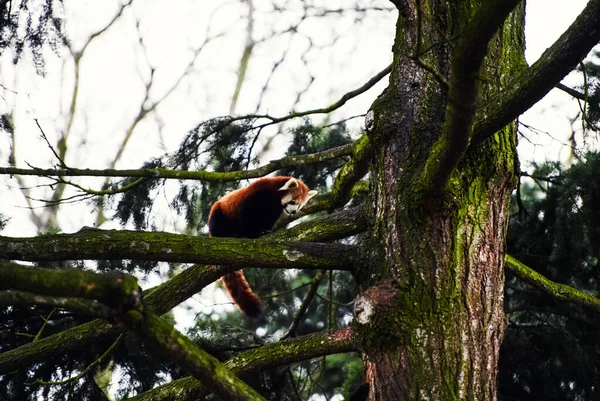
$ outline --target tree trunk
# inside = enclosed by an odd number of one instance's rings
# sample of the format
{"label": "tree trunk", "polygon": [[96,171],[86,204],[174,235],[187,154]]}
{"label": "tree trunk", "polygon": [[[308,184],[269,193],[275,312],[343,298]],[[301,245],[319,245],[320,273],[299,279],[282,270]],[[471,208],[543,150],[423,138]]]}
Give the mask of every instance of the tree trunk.
{"label": "tree trunk", "polygon": [[[483,0],[445,2],[434,0],[395,1],[400,11],[390,85],[373,106],[373,113],[367,123],[369,137],[375,148],[372,164],[372,189],[375,214],[374,234],[366,245],[369,269],[359,272],[357,278],[363,291],[356,304],[357,328],[362,340],[366,380],[370,385],[370,400],[495,400],[498,356],[505,326],[503,310],[503,260],[510,194],[516,183],[515,173],[518,168],[515,124],[505,128],[490,140],[469,151],[451,175],[447,185],[434,196],[423,190],[421,182],[427,159],[436,141],[442,133],[449,91],[440,77],[449,77],[452,46]],[[479,73],[478,104],[483,104],[507,82],[524,68],[524,7],[521,2],[489,43],[487,56]],[[421,66],[415,61],[420,49]]]}

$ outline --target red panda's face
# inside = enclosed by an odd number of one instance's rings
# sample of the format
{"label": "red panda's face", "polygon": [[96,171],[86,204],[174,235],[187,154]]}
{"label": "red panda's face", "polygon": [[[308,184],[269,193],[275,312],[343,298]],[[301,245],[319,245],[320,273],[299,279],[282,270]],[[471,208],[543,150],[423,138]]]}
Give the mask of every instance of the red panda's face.
{"label": "red panda's face", "polygon": [[278,190],[282,191],[286,191],[281,200],[281,203],[283,207],[283,212],[289,215],[294,215],[305,205],[310,198],[317,194],[317,191],[313,190],[309,190],[307,186],[303,182],[292,177]]}

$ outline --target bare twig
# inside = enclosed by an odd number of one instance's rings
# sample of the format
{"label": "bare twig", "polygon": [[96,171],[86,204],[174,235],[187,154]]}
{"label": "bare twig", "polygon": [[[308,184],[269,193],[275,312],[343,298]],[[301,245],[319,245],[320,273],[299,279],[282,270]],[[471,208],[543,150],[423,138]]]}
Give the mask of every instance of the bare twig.
{"label": "bare twig", "polygon": [[[79,51],[76,51],[69,47],[74,63],[74,85],[72,90],[69,108],[69,113],[66,128],[58,141],[57,146],[59,153],[59,160],[65,160],[68,147],[67,142],[71,133],[76,114],[78,98],[79,98],[79,90],[81,70],[81,61],[89,45],[98,37],[107,31],[123,14],[126,8],[130,6],[133,0],[129,0],[121,5],[112,19],[102,28],[91,34]],[[65,185],[57,185],[52,195],[50,204],[57,207],[64,193]],[[56,218],[57,208],[52,208],[52,214],[49,219],[50,224]],[[63,167],[67,166],[63,162]]]}
{"label": "bare twig", "polygon": [[282,122],[295,118],[316,114],[327,114],[341,107],[349,100],[365,92],[374,86],[378,82],[391,72],[391,64],[385,68],[360,87],[345,94],[337,101],[329,106],[323,108],[315,109],[299,112],[293,112],[286,116],[278,117],[267,114],[250,114],[231,118],[231,122],[243,120],[260,119],[266,119],[270,122],[257,126],[257,128]]}
{"label": "bare twig", "polygon": [[224,172],[173,170],[161,168],[126,170],[105,169],[101,170],[72,168],[64,169],[46,169],[36,168],[26,169],[11,167],[0,167],[0,174],[15,175],[54,176],[60,177],[77,176],[83,176],[149,178],[212,181],[233,181],[261,177],[285,167],[313,164],[351,154],[353,150],[353,143],[315,153],[297,156],[289,156],[273,161],[256,169]]}
{"label": "bare twig", "polygon": [[45,133],[39,123],[37,119],[34,119],[35,122],[37,126],[40,131],[42,139],[44,140],[51,151],[59,162],[59,166],[63,168],[68,168],[61,155],[59,155],[52,145],[50,143]]}
{"label": "bare twig", "polygon": [[584,100],[586,99],[585,94],[582,93],[565,85],[561,83],[559,83],[555,85],[556,88],[561,90],[565,92],[575,98],[580,100]]}
{"label": "bare twig", "polygon": [[37,379],[33,382],[26,382],[27,385],[39,384],[46,385],[62,385],[67,383],[76,381],[83,377],[91,371],[96,366],[101,363],[110,356],[119,343],[123,335],[121,334],[102,355],[95,360],[90,364],[82,371],[77,375],[61,381],[45,381]]}
{"label": "bare twig", "polygon": [[300,323],[300,321],[304,316],[317,291],[319,285],[324,276],[325,271],[320,269],[311,281],[310,287],[308,291],[302,301],[301,304],[296,312],[293,317],[292,322],[287,332],[282,339],[284,339],[296,336],[296,331]]}
{"label": "bare twig", "polygon": [[45,328],[50,320],[51,316],[57,311],[57,308],[54,308],[48,315],[47,317],[40,317],[42,318],[44,322],[40,328],[40,329],[34,338],[33,341],[38,341],[41,337]]}

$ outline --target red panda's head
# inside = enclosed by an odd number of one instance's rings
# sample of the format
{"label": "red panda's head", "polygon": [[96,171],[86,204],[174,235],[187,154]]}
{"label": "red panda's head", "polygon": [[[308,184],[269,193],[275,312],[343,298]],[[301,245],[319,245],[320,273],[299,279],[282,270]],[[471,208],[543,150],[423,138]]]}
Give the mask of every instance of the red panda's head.
{"label": "red panda's head", "polygon": [[281,199],[281,205],[282,203],[284,213],[291,215],[296,214],[307,202],[310,198],[317,194],[317,190],[311,190],[301,181],[291,177],[278,191],[285,191],[285,193]]}

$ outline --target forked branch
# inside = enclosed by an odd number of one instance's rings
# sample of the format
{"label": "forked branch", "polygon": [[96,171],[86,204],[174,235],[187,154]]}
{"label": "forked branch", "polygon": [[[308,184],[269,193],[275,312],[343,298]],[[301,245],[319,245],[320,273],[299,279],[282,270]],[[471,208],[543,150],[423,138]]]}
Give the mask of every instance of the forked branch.
{"label": "forked branch", "polygon": [[[265,400],[227,369],[215,358],[202,349],[194,342],[177,331],[173,326],[157,316],[151,309],[146,307],[141,301],[140,289],[135,278],[121,273],[103,274],[75,269],[47,269],[36,267],[26,267],[3,261],[0,265],[0,289],[9,290],[0,294],[0,300],[9,300],[11,295],[20,295],[15,301],[27,301],[29,305],[48,305],[47,299],[61,300],[57,297],[65,295],[74,298],[66,298],[62,306],[56,302],[52,305],[64,308],[72,306],[79,311],[85,300],[99,301],[102,305],[110,306],[110,316],[106,316],[103,309],[102,315],[133,331],[155,349],[172,360],[219,395],[229,400]],[[89,303],[90,309],[83,310],[92,313],[93,304]],[[23,288],[34,292],[24,293]]]}
{"label": "forked branch", "polygon": [[425,193],[430,194],[441,192],[452,172],[464,155],[470,142],[470,134],[475,113],[478,93],[478,80],[477,75],[487,52],[488,44],[492,37],[502,25],[510,13],[521,0],[492,0],[486,2],[481,6],[459,38],[453,51],[449,85],[449,96],[446,108],[445,121],[441,136],[432,149],[425,168],[423,180]]}
{"label": "forked branch", "polygon": [[120,323],[132,330],[155,350],[172,360],[180,367],[224,399],[235,401],[258,401],[265,400],[257,392],[244,382],[239,379],[231,370],[225,367],[214,357],[203,350],[193,341],[183,335],[170,324],[147,309],[142,313],[136,310],[131,310],[121,316]]}
{"label": "forked branch", "polygon": [[473,128],[471,146],[477,145],[491,136],[515,119],[536,103],[554,87],[575,67],[600,40],[600,0],[590,0],[585,8],[573,23],[550,48],[549,47],[532,66],[510,84],[506,85],[505,90],[478,112]]}

